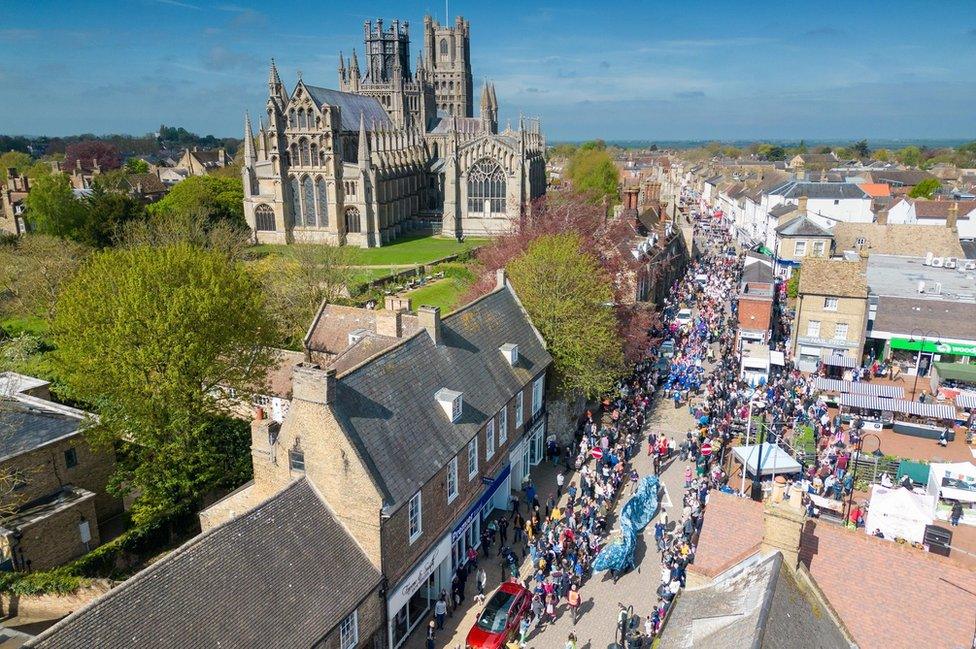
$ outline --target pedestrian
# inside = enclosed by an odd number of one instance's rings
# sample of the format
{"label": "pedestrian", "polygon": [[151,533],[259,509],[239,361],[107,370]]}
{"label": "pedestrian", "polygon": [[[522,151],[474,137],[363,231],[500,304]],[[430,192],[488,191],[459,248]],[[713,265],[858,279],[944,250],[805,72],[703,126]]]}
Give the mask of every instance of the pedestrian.
{"label": "pedestrian", "polygon": [[426,638],[426,649],[434,649],[435,647],[434,639],[435,635],[435,623],[432,619],[428,626]]}
{"label": "pedestrian", "polygon": [[447,611],[447,605],[444,596],[442,595],[435,604],[435,611],[436,626],[437,630],[442,630],[444,627],[444,623]]}
{"label": "pedestrian", "polygon": [[686,465],[684,473],[684,483],[685,489],[689,489],[691,487],[692,477],[692,470],[690,465]]}
{"label": "pedestrian", "polygon": [[530,610],[522,619],[519,626],[519,643],[521,647],[524,647],[530,630],[532,613]]}
{"label": "pedestrian", "polygon": [[577,649],[577,638],[575,634],[571,632],[568,636],[567,641],[565,645],[565,649]]}
{"label": "pedestrian", "polygon": [[956,500],[952,506],[951,511],[950,522],[951,526],[958,526],[961,519],[963,515],[963,508],[960,500]]}
{"label": "pedestrian", "polygon": [[559,472],[556,477],[557,488],[556,497],[556,501],[561,497],[563,488],[565,480],[565,475],[561,472]]}
{"label": "pedestrian", "polygon": [[618,645],[623,646],[625,641],[627,631],[629,627],[629,615],[627,607],[622,603],[618,603],[619,608],[617,622],[617,638],[614,638]]}
{"label": "pedestrian", "polygon": [[499,529],[500,547],[508,543],[508,532],[509,522],[507,518],[503,517],[498,522]]}
{"label": "pedestrian", "polygon": [[479,603],[483,603],[485,598],[485,591],[487,579],[487,575],[484,567],[483,566],[478,569],[476,582],[478,593]]}

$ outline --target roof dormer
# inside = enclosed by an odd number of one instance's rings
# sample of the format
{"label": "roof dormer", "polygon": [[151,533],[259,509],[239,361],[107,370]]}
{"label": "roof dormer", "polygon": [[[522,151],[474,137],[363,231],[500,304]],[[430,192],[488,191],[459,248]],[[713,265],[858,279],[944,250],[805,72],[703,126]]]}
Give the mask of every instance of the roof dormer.
{"label": "roof dormer", "polygon": [[514,367],[517,363],[519,358],[518,345],[511,343],[507,343],[502,345],[499,349],[510,365]]}
{"label": "roof dormer", "polygon": [[463,393],[445,388],[442,388],[435,394],[435,398],[452,423],[457,421],[461,416],[463,408]]}

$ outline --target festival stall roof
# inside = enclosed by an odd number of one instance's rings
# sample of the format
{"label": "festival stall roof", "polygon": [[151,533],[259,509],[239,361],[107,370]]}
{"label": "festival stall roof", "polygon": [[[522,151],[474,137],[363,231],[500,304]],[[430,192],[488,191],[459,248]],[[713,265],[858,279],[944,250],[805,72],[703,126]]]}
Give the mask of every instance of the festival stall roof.
{"label": "festival stall roof", "polygon": [[968,502],[976,502],[976,466],[968,462],[960,462],[958,463],[934,463],[930,465],[929,478],[927,491],[929,495],[943,498]]}
{"label": "festival stall roof", "polygon": [[966,409],[976,409],[976,395],[966,394],[961,394],[956,397],[955,403],[958,407]]}
{"label": "festival stall roof", "polygon": [[757,444],[733,448],[733,452],[737,460],[744,465],[749,473],[756,475],[761,451],[762,475],[787,474],[795,473],[802,470],[801,465],[787,453],[777,445],[764,441],[761,445]]}
{"label": "festival stall roof", "polygon": [[976,385],[976,365],[959,363],[938,362],[934,364],[941,380],[954,380],[969,383]]}
{"label": "festival stall roof", "polygon": [[830,355],[823,361],[825,365],[849,369],[854,369],[857,365],[857,360],[851,357],[839,355]]}
{"label": "festival stall roof", "polygon": [[851,394],[841,394],[838,399],[838,404],[844,406],[920,416],[946,420],[955,420],[955,408],[947,404],[930,404],[900,399],[875,397],[867,395]]}
{"label": "festival stall roof", "polygon": [[864,530],[868,534],[872,534],[879,529],[887,540],[905,539],[911,542],[922,542],[926,526],[931,524],[934,519],[936,502],[936,497],[917,494],[906,488],[891,489],[878,485],[873,485]]}
{"label": "festival stall roof", "polygon": [[904,388],[890,385],[858,382],[845,381],[821,377],[817,377],[814,381],[814,388],[819,390],[847,394],[854,394],[888,398],[904,398]]}

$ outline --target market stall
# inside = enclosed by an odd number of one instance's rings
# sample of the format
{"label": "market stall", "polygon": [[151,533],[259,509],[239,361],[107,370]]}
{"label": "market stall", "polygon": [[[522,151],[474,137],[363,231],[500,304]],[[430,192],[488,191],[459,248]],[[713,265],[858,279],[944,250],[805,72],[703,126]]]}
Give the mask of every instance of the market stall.
{"label": "market stall", "polygon": [[853,394],[870,396],[875,397],[904,399],[904,387],[878,383],[856,382],[820,377],[816,377],[813,382],[813,387],[822,393],[826,401],[836,403],[839,396],[843,394]]}
{"label": "market stall", "polygon": [[760,444],[733,447],[733,456],[744,468],[746,474],[752,477],[760,476],[762,477],[793,474],[801,471],[802,467],[799,463],[778,445],[767,442]]}
{"label": "market stall", "polygon": [[894,416],[893,404],[895,399],[872,396],[845,393],[838,396],[836,400],[840,410],[841,422],[850,423],[855,416],[861,418],[864,430],[879,431],[893,426]]}
{"label": "market stall", "polygon": [[938,440],[942,433],[947,430],[949,442],[954,440],[955,408],[947,404],[931,404],[901,399],[877,397],[854,394],[841,394],[836,401],[841,408],[842,421],[850,421],[854,415],[860,416],[865,423],[865,428],[877,430],[889,426],[897,433]]}
{"label": "market stall", "polygon": [[934,463],[930,465],[929,478],[927,488],[928,495],[937,498],[936,516],[944,521],[948,519],[952,501],[957,501],[963,504],[964,508],[963,522],[969,524],[976,524],[972,517],[972,513],[976,499],[976,466],[969,462],[960,462],[956,463]]}
{"label": "market stall", "polygon": [[868,535],[874,535],[877,530],[888,540],[902,539],[915,543],[922,543],[926,526],[931,524],[935,518],[936,498],[928,494],[919,494],[905,488],[892,489],[877,485],[872,485],[867,515],[864,530]]}
{"label": "market stall", "polygon": [[824,357],[821,361],[829,378],[842,379],[845,373],[857,367],[857,360],[848,356],[834,353]]}

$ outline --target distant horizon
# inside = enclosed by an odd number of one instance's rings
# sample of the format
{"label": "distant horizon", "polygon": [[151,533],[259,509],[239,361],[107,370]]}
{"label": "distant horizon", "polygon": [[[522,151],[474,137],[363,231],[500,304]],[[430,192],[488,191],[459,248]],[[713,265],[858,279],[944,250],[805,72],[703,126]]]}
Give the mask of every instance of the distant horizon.
{"label": "distant horizon", "polygon": [[[472,69],[476,91],[487,78],[495,84],[500,105],[500,126],[517,123],[520,114],[541,116],[544,134],[553,142],[600,138],[617,141],[796,141],[802,131],[808,141],[884,140],[903,141],[966,140],[956,136],[972,130],[976,88],[964,72],[976,65],[976,3],[936,5],[920,0],[802,3],[783,11],[782,3],[754,0],[745,12],[740,3],[705,0],[677,5],[623,0],[603,6],[576,0],[542,4],[498,0],[490,4],[454,0],[449,10],[470,20]],[[0,126],[17,133],[148,133],[160,123],[179,124],[196,133],[241,137],[244,111],[263,115],[267,94],[268,62],[275,56],[286,88],[293,89],[300,74],[310,83],[336,88],[339,52],[362,51],[363,20],[400,18],[411,22],[411,60],[418,60],[424,13],[444,22],[442,3],[385,0],[350,6],[295,0],[286,11],[269,11],[267,3],[250,0],[132,0],[123,11],[107,0],[68,4],[51,0],[8,0],[0,38],[0,53],[6,65],[0,75]]]}

